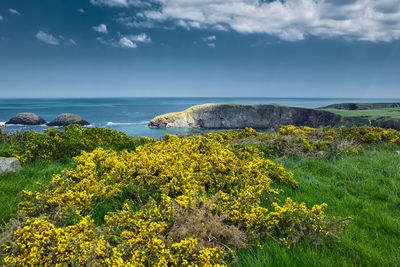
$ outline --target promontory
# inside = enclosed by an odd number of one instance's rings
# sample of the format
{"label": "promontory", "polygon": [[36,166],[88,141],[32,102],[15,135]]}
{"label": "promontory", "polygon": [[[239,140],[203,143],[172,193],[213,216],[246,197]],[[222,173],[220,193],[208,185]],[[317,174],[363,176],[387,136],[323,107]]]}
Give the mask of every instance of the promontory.
{"label": "promontory", "polygon": [[322,127],[329,126],[336,127],[345,126],[349,127],[356,126],[375,126],[400,130],[400,103],[340,103],[317,109],[304,108],[283,106],[271,104],[245,105],[233,104],[205,104],[192,107],[184,111],[166,114],[158,116],[150,121],[149,127],[164,128],[197,128],[220,129],[236,129],[250,127],[257,129],[269,129],[284,125],[288,125],[316,127]]}
{"label": "promontory", "polygon": [[308,126],[313,127],[330,126],[334,126],[341,120],[341,116],[327,111],[312,109],[263,104],[255,105],[219,104],[204,104],[195,106],[181,112],[171,113],[158,116],[150,121],[149,127],[168,128],[168,127],[179,128],[198,128],[221,129],[230,129],[250,127],[257,129],[265,129],[272,128],[278,125],[285,125],[290,124],[298,126]]}

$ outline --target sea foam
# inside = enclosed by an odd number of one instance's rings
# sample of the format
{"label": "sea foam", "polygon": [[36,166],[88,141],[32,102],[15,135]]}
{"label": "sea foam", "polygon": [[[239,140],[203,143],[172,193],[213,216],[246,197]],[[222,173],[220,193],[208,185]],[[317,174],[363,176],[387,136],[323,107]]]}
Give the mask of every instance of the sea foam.
{"label": "sea foam", "polygon": [[109,126],[117,126],[121,125],[119,126],[128,125],[137,125],[146,124],[149,122],[145,121],[141,121],[143,122],[132,122],[128,123],[120,122],[122,123],[117,122],[113,123],[115,122],[107,122],[106,125]]}

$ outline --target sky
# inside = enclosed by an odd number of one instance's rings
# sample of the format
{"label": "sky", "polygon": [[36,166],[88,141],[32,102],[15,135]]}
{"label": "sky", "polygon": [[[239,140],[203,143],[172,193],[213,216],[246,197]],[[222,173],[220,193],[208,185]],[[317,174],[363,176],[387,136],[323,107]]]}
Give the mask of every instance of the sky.
{"label": "sky", "polygon": [[400,0],[161,0],[0,0],[0,98],[109,97],[349,97],[400,98]]}

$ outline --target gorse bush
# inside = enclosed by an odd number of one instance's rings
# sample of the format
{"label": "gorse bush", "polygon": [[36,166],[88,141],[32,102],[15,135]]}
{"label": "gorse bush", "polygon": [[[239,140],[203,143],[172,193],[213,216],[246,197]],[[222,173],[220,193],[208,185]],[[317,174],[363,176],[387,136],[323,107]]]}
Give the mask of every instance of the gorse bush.
{"label": "gorse bush", "polygon": [[[283,166],[266,159],[258,148],[233,149],[224,143],[259,135],[253,129],[247,129],[242,131],[226,132],[183,138],[167,134],[162,140],[142,140],[147,143],[130,151],[126,150],[118,152],[110,149],[96,148],[88,153],[84,151],[74,159],[76,166],[53,176],[51,183],[41,192],[23,191],[19,216],[8,224],[8,229],[2,237],[1,258],[5,264],[44,265],[66,264],[71,265],[194,266],[212,266],[225,263],[224,258],[228,255],[233,255],[235,250],[257,244],[256,239],[271,237],[286,246],[293,246],[301,238],[320,245],[326,238],[335,237],[349,219],[338,220],[325,217],[323,210],[327,204],[316,205],[310,209],[288,199],[282,207],[276,202],[284,187],[298,188],[298,184],[292,173],[285,170]],[[39,138],[63,139],[54,147],[49,143],[44,146],[33,146],[39,141],[35,139],[22,154],[29,160],[37,157],[46,159],[57,158],[58,148],[68,146],[77,147],[72,151],[89,150],[96,145],[88,140],[82,141],[78,136],[94,136],[100,132],[107,134],[98,137],[97,144],[115,148],[123,148],[122,142],[135,147],[134,143],[114,133],[95,129],[86,133],[76,126],[72,126],[64,134],[51,131]],[[123,195],[127,197],[121,209],[109,210],[102,223],[92,221],[98,206],[110,199],[118,199]],[[40,156],[46,146],[50,146],[51,156]]]}
{"label": "gorse bush", "polygon": [[[309,156],[320,157],[326,157],[333,153],[338,154],[345,154],[356,155],[362,151],[362,145],[367,144],[400,144],[400,132],[392,129],[385,129],[377,127],[373,127],[335,128],[321,128],[299,127],[290,125],[279,128],[278,132],[265,134],[261,133],[257,133],[253,135],[243,136],[239,138],[228,138],[220,139],[234,148],[234,150],[241,150],[245,147],[251,146],[255,147],[269,157],[279,156],[278,157],[286,156],[305,157]],[[227,131],[223,136],[230,135]]]}
{"label": "gorse bush", "polygon": [[376,143],[389,143],[400,144],[400,132],[393,129],[385,129],[378,127],[357,127],[355,128],[351,128],[349,129],[343,128],[342,131],[349,135],[350,138],[355,140],[361,143],[367,144]]}
{"label": "gorse bush", "polygon": [[28,162],[37,159],[42,159],[47,161],[64,159],[68,159],[78,155],[83,151],[91,151],[98,147],[113,149],[118,151],[123,149],[134,150],[140,140],[136,140],[124,134],[114,130],[96,127],[83,129],[78,124],[66,126],[65,131],[49,128],[44,130],[45,134],[38,133],[33,131],[23,133],[23,138],[17,142],[12,142],[15,144],[12,148],[14,155],[23,162]]}
{"label": "gorse bush", "polygon": [[296,203],[291,198],[287,198],[286,202],[282,207],[277,203],[273,203],[274,212],[269,213],[268,218],[268,222],[273,222],[271,225],[276,236],[285,236],[279,238],[279,241],[286,245],[289,248],[303,238],[308,240],[317,245],[323,241],[323,237],[328,235],[337,238],[337,231],[349,223],[352,217],[341,219],[331,218],[327,218],[324,213],[324,210],[327,206],[326,202],[320,205],[315,205],[310,209],[308,209],[305,203]]}
{"label": "gorse bush", "polygon": [[[14,144],[11,148],[24,163],[38,159],[50,161],[73,158],[76,166],[54,175],[50,184],[39,192],[26,190],[21,192],[22,199],[18,216],[10,222],[1,237],[0,257],[2,264],[43,265],[65,265],[190,266],[204,266],[225,265],[226,256],[234,256],[235,250],[257,245],[258,239],[271,238],[289,249],[302,239],[320,246],[328,238],[338,239],[340,231],[352,218],[333,218],[325,215],[325,203],[308,208],[305,203],[294,202],[290,197],[282,196],[285,187],[296,188],[300,185],[284,167],[266,158],[266,156],[324,156],[333,152],[337,153],[356,154],[360,152],[363,144],[400,144],[400,135],[398,131],[373,127],[345,128],[333,129],[329,128],[317,129],[306,127],[284,126],[276,133],[259,133],[251,129],[210,133],[203,136],[181,137],[166,134],[162,140],[148,138],[134,139],[116,131],[102,128],[88,128],[84,130],[78,125],[70,125],[64,131],[47,129],[45,134],[26,132],[13,135],[1,134],[2,142]],[[94,219],[103,213],[101,220]],[[106,206],[111,201],[117,205]],[[285,199],[281,204],[279,199]]]}

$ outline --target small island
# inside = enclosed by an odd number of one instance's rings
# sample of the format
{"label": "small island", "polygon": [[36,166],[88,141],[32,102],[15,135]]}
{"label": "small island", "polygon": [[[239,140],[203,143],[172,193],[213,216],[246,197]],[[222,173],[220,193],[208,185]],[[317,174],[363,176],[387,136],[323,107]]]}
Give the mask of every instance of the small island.
{"label": "small island", "polygon": [[45,124],[46,122],[44,119],[36,114],[27,112],[22,112],[24,113],[19,113],[10,119],[6,122],[6,125],[38,125]]}

